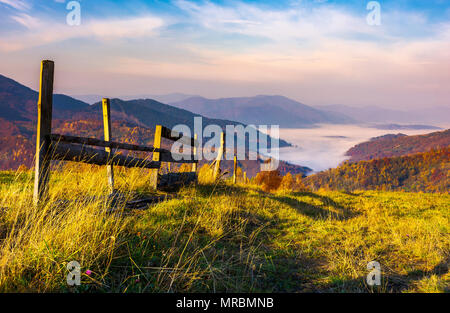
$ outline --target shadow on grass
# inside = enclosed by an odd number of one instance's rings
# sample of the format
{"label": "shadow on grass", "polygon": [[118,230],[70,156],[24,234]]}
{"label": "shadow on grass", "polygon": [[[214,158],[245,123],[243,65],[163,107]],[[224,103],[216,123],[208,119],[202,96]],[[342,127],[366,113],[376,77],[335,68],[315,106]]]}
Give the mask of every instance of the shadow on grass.
{"label": "shadow on grass", "polygon": [[[310,192],[297,192],[292,194],[294,197],[289,196],[270,195],[269,198],[280,202],[286,204],[295,209],[300,213],[312,218],[317,219],[323,219],[334,218],[340,220],[345,220],[356,217],[359,213],[354,211],[349,208],[342,205],[336,202],[332,199],[328,197],[320,195]],[[318,199],[324,204],[320,206],[311,204],[294,198],[295,197],[301,197],[302,196],[307,196]],[[332,207],[332,210],[326,209],[321,206],[328,206]]]}
{"label": "shadow on grass", "polygon": [[[109,285],[121,286],[115,291],[144,292],[286,292],[311,292],[314,279],[323,271],[322,260],[308,256],[297,249],[289,249],[284,246],[288,242],[281,239],[288,234],[281,226],[290,221],[276,216],[271,216],[241,205],[236,206],[230,211],[220,211],[220,218],[215,219],[214,211],[205,210],[202,202],[190,201],[188,198],[179,202],[169,203],[165,206],[140,213],[138,226],[134,226],[132,231],[127,232],[129,246],[122,254],[127,257],[115,259],[111,268],[120,268],[124,271],[123,276],[132,276],[137,272],[144,273],[141,277],[143,284],[132,283],[108,282]],[[212,195],[237,195],[249,193],[244,187],[220,184],[218,185],[201,185],[187,191],[188,195],[191,191],[199,197],[208,198]],[[153,272],[145,268],[177,268],[181,264],[189,264],[190,269],[180,268],[178,277],[176,272],[169,274]],[[197,277],[194,281],[190,281],[190,275]],[[198,217],[206,218],[199,223]],[[129,264],[129,259],[133,259],[133,265]],[[222,228],[223,234],[216,231]],[[252,193],[251,197],[258,197]]]}
{"label": "shadow on grass", "polygon": [[208,197],[212,195],[220,195],[218,196],[225,195],[243,195],[248,193],[247,188],[237,185],[229,185],[222,182],[217,183],[203,184],[199,184],[195,186],[195,191],[198,196],[204,197]]}
{"label": "shadow on grass", "polygon": [[[355,217],[361,213],[355,211],[336,202],[331,198],[311,192],[297,192],[290,194],[293,196],[283,195],[279,195],[270,193],[266,193],[261,190],[253,190],[258,193],[258,194],[287,205],[296,210],[300,213],[315,219],[326,219],[331,217],[340,220],[345,220]],[[195,192],[200,196],[204,197],[208,197],[212,195],[241,195],[248,194],[248,189],[242,186],[236,185],[229,185],[222,183],[216,184],[205,184],[196,186]],[[320,200],[324,206],[332,207],[332,210],[323,208],[322,205],[314,205],[294,198],[303,196],[308,196]],[[259,195],[253,195],[253,197],[257,197]]]}
{"label": "shadow on grass", "polygon": [[[409,272],[405,275],[388,274],[384,273],[381,277],[381,286],[368,286],[366,282],[366,277],[359,277],[355,279],[342,280],[337,279],[317,290],[319,292],[360,292],[383,293],[399,293],[404,292],[418,283],[422,280],[431,278],[432,275],[435,275],[444,282],[444,276],[449,272],[448,265],[450,260],[448,258],[429,271],[418,270]],[[450,292],[450,288],[448,285],[444,285],[441,291],[446,293]],[[435,285],[431,290],[426,287],[422,290],[418,292],[434,292]]]}

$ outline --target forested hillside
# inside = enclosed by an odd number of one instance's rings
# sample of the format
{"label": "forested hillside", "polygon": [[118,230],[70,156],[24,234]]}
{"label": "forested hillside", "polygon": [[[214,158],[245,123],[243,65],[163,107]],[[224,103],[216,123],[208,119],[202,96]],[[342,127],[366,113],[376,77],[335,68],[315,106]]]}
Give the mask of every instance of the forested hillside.
{"label": "forested hillside", "polygon": [[392,135],[386,135],[374,138],[371,140],[357,145],[347,151],[346,155],[351,157],[349,161],[354,162],[365,160],[369,160],[387,157],[403,156],[411,154],[426,152],[432,149],[449,147],[450,143],[450,129],[444,130],[446,131],[435,132],[423,135],[407,136],[402,134]]}
{"label": "forested hillside", "polygon": [[435,192],[448,192],[450,189],[450,148],[435,149],[428,152],[400,157],[385,158],[368,161],[362,161],[354,163],[346,162],[337,168],[324,171],[308,177],[304,180],[305,184],[315,190],[320,188],[351,191],[356,190],[395,190],[412,191]]}

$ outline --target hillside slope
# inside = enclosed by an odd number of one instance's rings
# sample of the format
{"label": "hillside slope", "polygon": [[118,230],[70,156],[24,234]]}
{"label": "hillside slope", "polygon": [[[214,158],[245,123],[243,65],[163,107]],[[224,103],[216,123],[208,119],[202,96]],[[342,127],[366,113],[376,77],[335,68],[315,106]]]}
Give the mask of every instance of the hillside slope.
{"label": "hillside slope", "polygon": [[[7,77],[0,75],[0,117],[10,121],[31,121],[37,119],[37,108],[38,92],[31,89]],[[54,117],[59,118],[69,118],[76,111],[86,109],[90,106],[88,104],[65,95],[59,94],[54,94],[53,99],[53,109]]]}
{"label": "hillside slope", "polygon": [[336,190],[344,190],[348,191],[361,190],[396,190],[411,191],[434,192],[449,192],[450,188],[450,147],[449,147],[422,153],[399,157],[395,157],[379,159],[368,161],[361,161],[354,163],[346,162],[339,167],[318,173],[308,177],[303,181],[314,190],[322,188]]}
{"label": "hillside slope", "polygon": [[355,162],[363,160],[370,160],[379,158],[399,156],[429,151],[431,149],[444,148],[450,146],[450,129],[443,131],[430,133],[425,135],[407,136],[402,134],[392,135],[386,135],[374,138],[369,141],[359,144],[353,147],[346,152],[346,155],[352,157],[348,160],[351,162]]}
{"label": "hillside slope", "polygon": [[[187,187],[178,194],[177,198],[141,209],[127,209],[121,201],[114,204],[106,194],[108,189],[104,169],[74,166],[51,174],[50,198],[54,201],[43,208],[32,206],[30,194],[32,179],[29,173],[0,173],[0,257],[0,292],[162,292],[268,292],[447,292],[450,280],[448,272],[449,195],[393,192],[359,192],[352,194],[325,191],[296,193],[290,192],[271,194],[249,185],[232,185],[225,183]],[[141,171],[118,170],[116,186],[130,200],[138,190],[146,190],[147,174]],[[366,284],[367,264],[375,259],[381,264],[383,271],[381,287],[371,287]],[[66,281],[67,263],[72,260],[80,261],[82,277],[80,287],[68,287]]]}

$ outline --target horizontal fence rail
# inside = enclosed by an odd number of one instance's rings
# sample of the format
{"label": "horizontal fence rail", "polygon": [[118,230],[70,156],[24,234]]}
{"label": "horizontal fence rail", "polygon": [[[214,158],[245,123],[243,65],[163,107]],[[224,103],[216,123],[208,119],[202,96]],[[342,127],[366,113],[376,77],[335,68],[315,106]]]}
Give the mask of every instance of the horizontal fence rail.
{"label": "horizontal fence rail", "polygon": [[56,134],[52,134],[50,137],[52,141],[59,142],[64,142],[96,146],[103,147],[107,147],[115,149],[121,149],[133,151],[154,152],[166,152],[171,153],[167,150],[163,149],[157,149],[153,147],[149,146],[144,146],[125,143],[121,143],[110,141],[106,141],[94,138],[82,137],[73,136]]}
{"label": "horizontal fence rail", "polygon": [[130,156],[126,156],[118,154],[114,155],[103,150],[91,148],[86,146],[81,146],[72,144],[58,143],[55,148],[51,156],[52,160],[72,161],[98,165],[112,165],[128,167],[129,168],[133,167],[152,168],[150,169],[160,168],[162,162],[155,162],[150,160],[137,158]]}
{"label": "horizontal fence rail", "polygon": [[145,146],[123,143],[114,142],[110,141],[106,141],[94,138],[72,136],[56,134],[51,134],[50,137],[52,142],[62,142],[71,143],[94,146],[103,147],[107,147],[113,149],[120,149],[132,151],[151,152],[161,152],[161,162],[184,163],[196,163],[199,161],[194,159],[194,154],[179,154],[173,153],[168,150],[160,148],[156,148],[149,146]]}

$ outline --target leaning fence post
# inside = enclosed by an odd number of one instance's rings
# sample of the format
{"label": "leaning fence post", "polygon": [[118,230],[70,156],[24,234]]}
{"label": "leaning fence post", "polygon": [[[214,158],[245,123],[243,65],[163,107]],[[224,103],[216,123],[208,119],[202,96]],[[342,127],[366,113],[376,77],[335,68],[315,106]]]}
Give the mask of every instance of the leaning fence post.
{"label": "leaning fence post", "polygon": [[[156,125],[156,127],[154,137],[154,143],[153,147],[158,149],[161,148],[162,125]],[[155,191],[156,189],[157,191],[158,179],[158,173],[159,169],[152,169],[151,172],[151,185]],[[159,161],[160,159],[160,152],[153,152],[153,161]]]}
{"label": "leaning fence post", "polygon": [[[197,146],[195,145],[194,144],[193,151],[194,160],[198,159],[197,156]],[[194,162],[192,165],[192,172],[197,172],[198,167],[198,163]],[[194,134],[194,140],[197,141],[198,137],[198,135],[196,134]]]}
{"label": "leaning fence post", "polygon": [[[104,135],[104,140],[107,141],[111,141],[112,139],[112,128],[111,124],[110,105],[110,99],[106,98],[103,98],[102,101],[103,113]],[[114,193],[114,176],[113,165],[110,163],[106,165],[107,171],[107,178],[110,191],[110,193]],[[109,154],[108,162],[111,162],[111,148],[107,147],[105,147],[105,151]]]}
{"label": "leaning fence post", "polygon": [[237,178],[237,157],[235,154],[234,158],[233,171],[233,184],[236,184]]}
{"label": "leaning fence post", "polygon": [[214,171],[214,180],[217,180],[220,174],[220,166],[224,151],[225,135],[225,133],[223,132],[221,133],[220,146],[216,160]]}
{"label": "leaning fence post", "polygon": [[52,117],[53,84],[54,76],[54,61],[45,60],[41,62],[40,82],[38,104],[37,136],[36,141],[35,177],[33,198],[34,204],[38,204],[41,200],[47,196],[48,190],[49,169],[51,158],[49,154],[51,141],[50,141]]}

